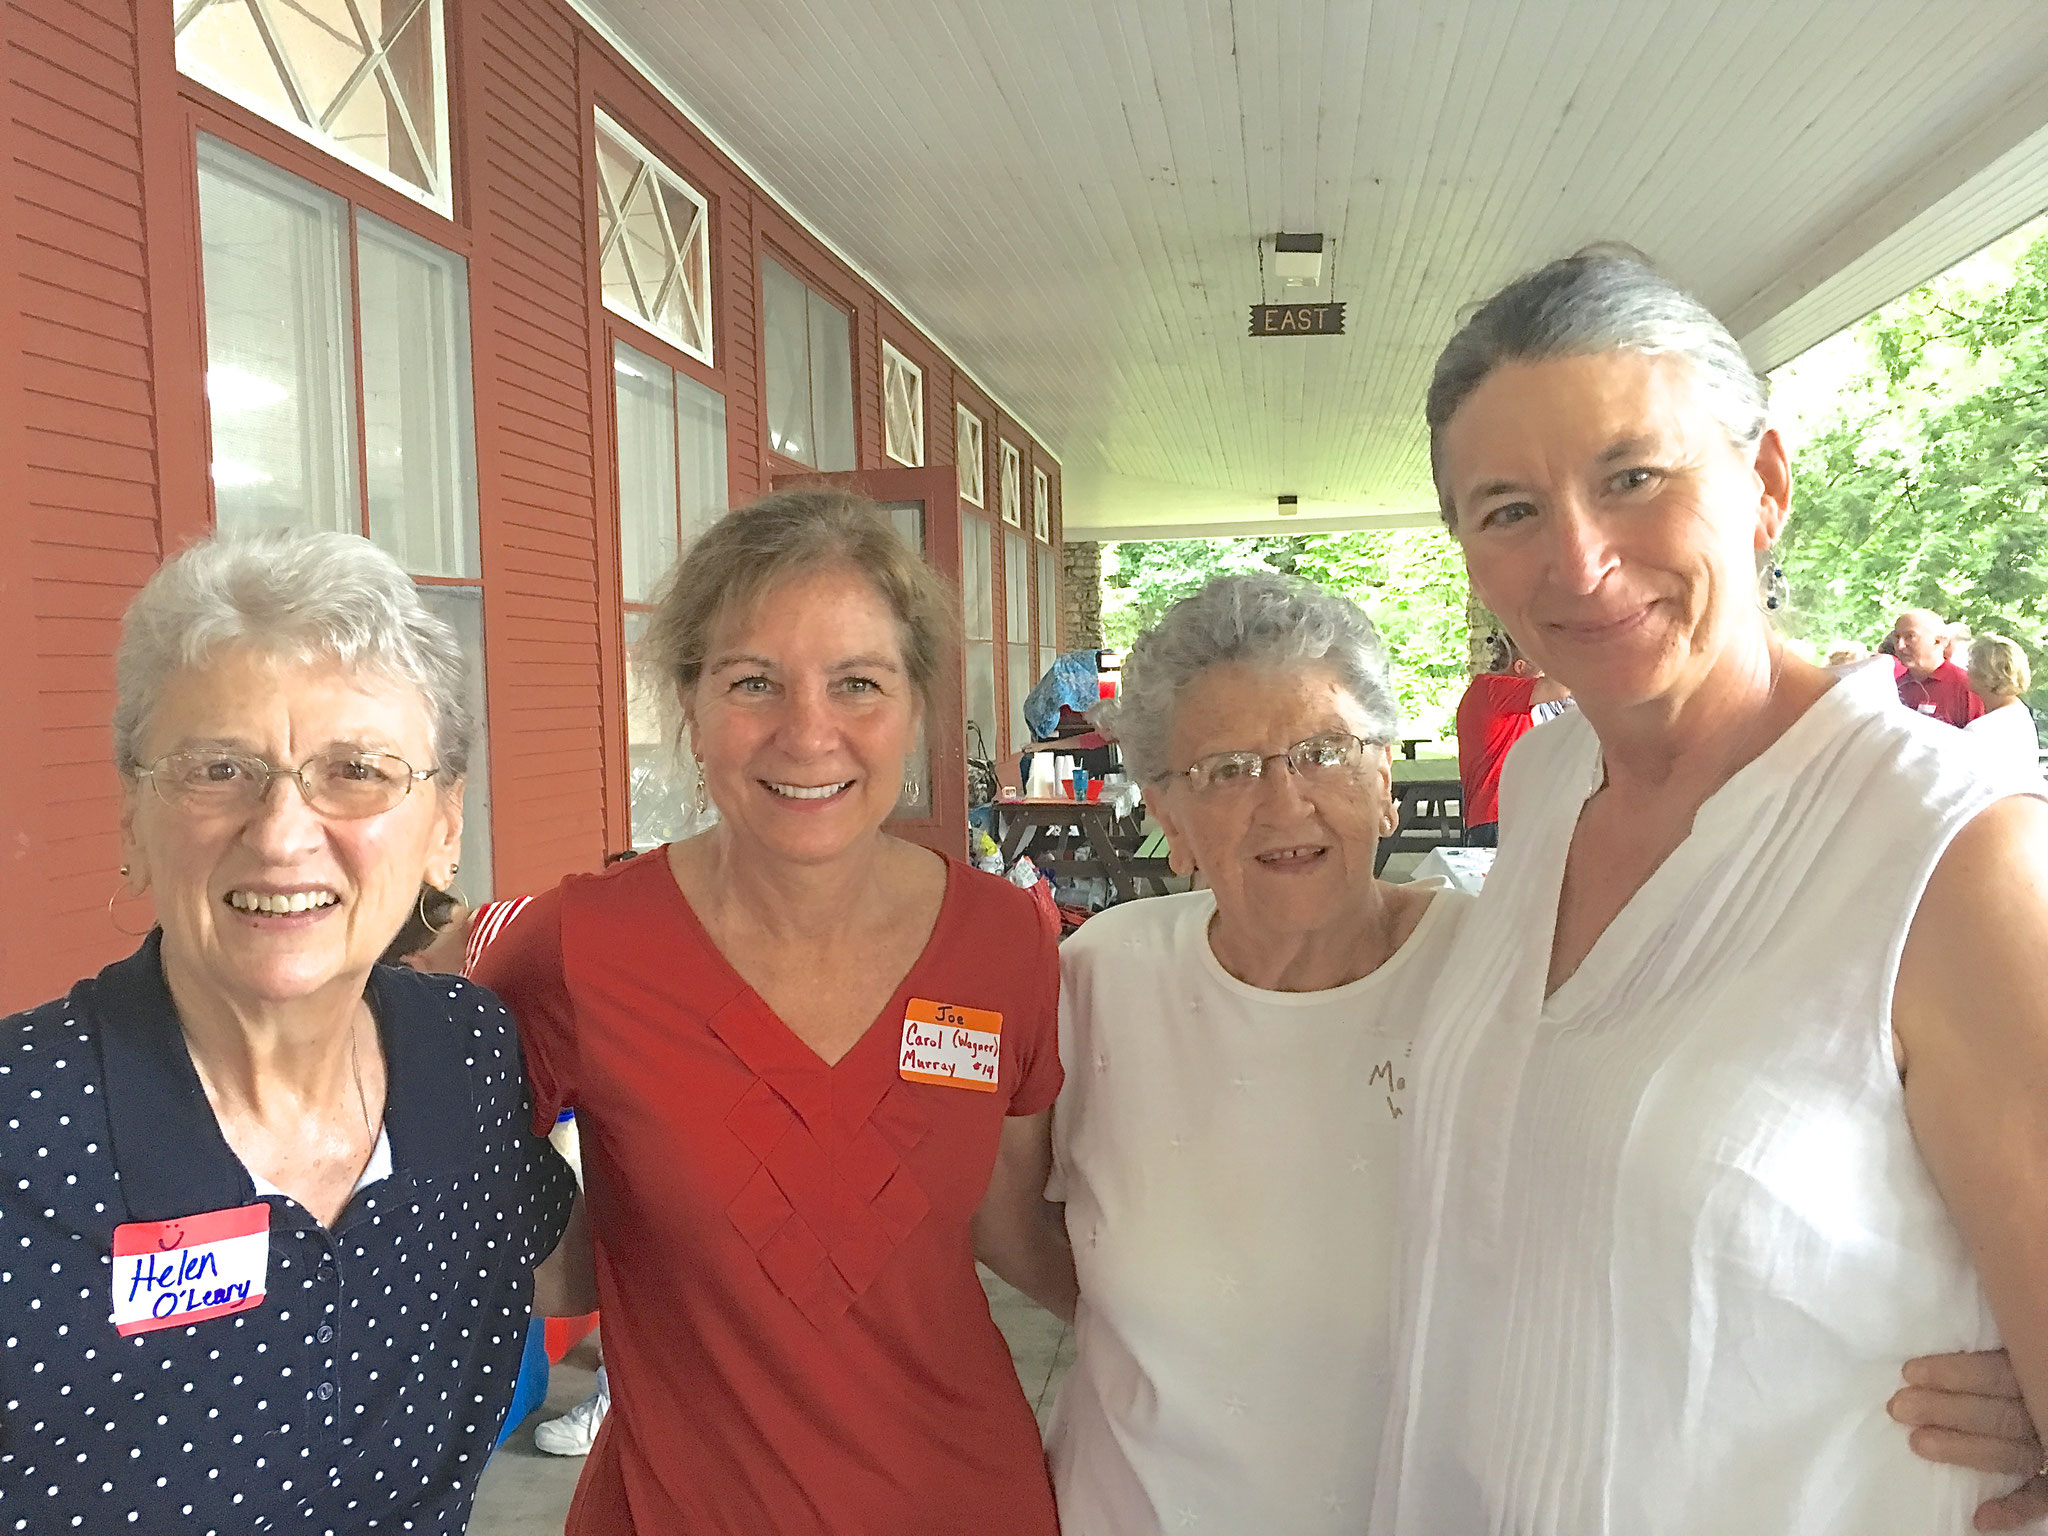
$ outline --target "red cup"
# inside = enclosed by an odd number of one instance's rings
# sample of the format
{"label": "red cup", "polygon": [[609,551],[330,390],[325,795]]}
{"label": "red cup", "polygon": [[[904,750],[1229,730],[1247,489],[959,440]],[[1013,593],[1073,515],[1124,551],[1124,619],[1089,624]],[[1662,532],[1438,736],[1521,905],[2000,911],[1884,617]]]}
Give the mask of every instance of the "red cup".
{"label": "red cup", "polygon": [[1060,787],[1064,797],[1071,800],[1076,798],[1073,782],[1069,779],[1061,783]]}
{"label": "red cup", "polygon": [[1103,787],[1103,780],[1096,778],[1090,780],[1087,789],[1087,801],[1096,803],[1100,800]]}

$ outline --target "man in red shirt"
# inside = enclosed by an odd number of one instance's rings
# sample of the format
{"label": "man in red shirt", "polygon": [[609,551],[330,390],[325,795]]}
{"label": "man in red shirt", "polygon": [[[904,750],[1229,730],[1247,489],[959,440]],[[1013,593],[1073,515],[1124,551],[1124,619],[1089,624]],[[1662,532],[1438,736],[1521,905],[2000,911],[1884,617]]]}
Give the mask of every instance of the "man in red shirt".
{"label": "man in red shirt", "polygon": [[1893,632],[1893,652],[1897,665],[1896,682],[1902,702],[1910,709],[1960,728],[1984,714],[1984,702],[1971,690],[1964,672],[1945,658],[1945,625],[1941,617],[1925,609],[1907,611],[1899,616]]}
{"label": "man in red shirt", "polygon": [[1495,847],[1498,841],[1498,793],[1500,777],[1509,748],[1537,722],[1531,711],[1569,697],[1569,690],[1548,678],[1504,636],[1491,636],[1493,669],[1474,677],[1456,709],[1455,726],[1468,846]]}

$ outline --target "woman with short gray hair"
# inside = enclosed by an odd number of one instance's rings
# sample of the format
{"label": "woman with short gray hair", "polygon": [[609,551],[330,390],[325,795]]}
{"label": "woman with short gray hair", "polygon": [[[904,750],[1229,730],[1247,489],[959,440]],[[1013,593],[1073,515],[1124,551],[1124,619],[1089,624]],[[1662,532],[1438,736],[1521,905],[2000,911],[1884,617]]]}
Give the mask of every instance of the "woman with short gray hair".
{"label": "woman with short gray hair", "polygon": [[[1835,677],[1792,654],[1770,623],[1787,590],[1771,553],[1792,508],[1788,454],[1765,420],[1765,387],[1712,313],[1639,260],[1596,250],[1522,276],[1484,304],[1442,352],[1427,403],[1435,486],[1479,599],[1580,706],[1518,744],[1501,783],[1501,852],[1449,955],[1419,1031],[1412,1161],[1404,1176],[1403,1340],[1373,1529],[1382,1536],[1504,1531],[1526,1536],[1963,1533],[1980,1502],[2048,1469],[2016,1403],[1990,1404],[1942,1452],[1973,1472],[1913,1459],[1876,1405],[1908,1354],[2005,1346],[2035,1417],[2048,1410],[2048,1169],[2048,1003],[2038,982],[2048,947],[2048,815],[2039,778],[1992,770],[1950,730],[1900,709],[1885,668]],[[1893,1400],[1894,1417],[1921,1423],[1926,1401],[1917,1384]],[[1979,1516],[2002,1525],[2041,1509],[2005,1500]],[[1909,1380],[1946,1381],[1947,1365],[1921,1361]]]}
{"label": "woman with short gray hair", "polygon": [[153,897],[156,921],[137,950],[55,1001],[0,1022],[0,1075],[10,1108],[0,1139],[0,1233],[10,1234],[9,1324],[0,1370],[0,1527],[460,1532],[517,1376],[532,1306],[576,1311],[568,1286],[536,1296],[535,1270],[562,1234],[575,1190],[565,1165],[527,1128],[528,1097],[512,1021],[485,990],[376,964],[423,892],[453,883],[470,735],[459,646],[394,562],[362,538],[324,533],[203,542],[166,564],[130,605],[117,658],[113,736],[123,795],[121,883],[109,915]]}
{"label": "woman with short gray hair", "polygon": [[1120,698],[1103,712],[1169,841],[1175,871],[1204,877],[1206,889],[1118,906],[1095,916],[1062,947],[1061,1046],[1067,1081],[1053,1118],[1054,1172],[1047,1198],[1062,1201],[1080,1283],[1074,1357],[1046,1443],[1065,1536],[1138,1536],[1182,1528],[1304,1536],[1355,1533],[1372,1498],[1372,1456],[1386,1404],[1389,1290],[1400,1119],[1407,1110],[1411,1029],[1469,898],[1376,880],[1377,845],[1396,825],[1389,746],[1399,727],[1385,650],[1369,619],[1351,602],[1289,576],[1221,577],[1167,612],[1128,654]]}

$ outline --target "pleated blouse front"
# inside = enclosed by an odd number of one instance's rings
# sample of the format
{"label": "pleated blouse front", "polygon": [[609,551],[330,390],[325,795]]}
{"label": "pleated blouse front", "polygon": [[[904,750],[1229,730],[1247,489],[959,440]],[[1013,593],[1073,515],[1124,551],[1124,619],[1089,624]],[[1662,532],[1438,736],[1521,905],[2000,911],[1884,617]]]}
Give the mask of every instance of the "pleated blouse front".
{"label": "pleated blouse front", "polygon": [[1700,809],[1692,833],[1625,907],[1573,976],[1546,1000],[1544,988],[1565,860],[1580,809],[1603,778],[1597,738],[1578,715],[1532,732],[1509,761],[1501,856],[1432,997],[1418,1043],[1416,1115],[1401,1216],[1406,1237],[1396,1389],[1373,1528],[1383,1536],[1718,1536],[1731,1532],[1960,1534],[1997,1480],[1919,1461],[1883,1409],[1910,1355],[1996,1346],[1996,1332],[1965,1250],[1912,1140],[1891,1047],[1889,1001],[1902,945],[1925,883],[1954,833],[1992,800],[2028,787],[1988,777],[1953,729],[1913,717],[1860,674],[1839,684]]}

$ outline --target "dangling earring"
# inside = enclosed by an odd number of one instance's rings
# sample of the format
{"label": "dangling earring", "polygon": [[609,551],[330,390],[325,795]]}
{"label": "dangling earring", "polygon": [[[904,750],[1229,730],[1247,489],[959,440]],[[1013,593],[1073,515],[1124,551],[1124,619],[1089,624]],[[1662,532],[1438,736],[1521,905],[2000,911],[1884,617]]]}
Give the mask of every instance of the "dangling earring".
{"label": "dangling earring", "polygon": [[900,795],[901,802],[914,805],[921,802],[921,787],[913,770],[906,768],[902,779]]}
{"label": "dangling earring", "polygon": [[1781,566],[1773,555],[1767,554],[1758,578],[1758,603],[1766,613],[1775,613],[1784,608],[1789,600],[1789,583]]}
{"label": "dangling earring", "polygon": [[697,774],[692,806],[693,816],[701,819],[708,812],[708,798],[703,764],[701,758],[696,758]]}
{"label": "dangling earring", "polygon": [[[116,932],[128,937],[143,937],[153,930],[154,924],[142,930],[129,930],[121,926],[115,916],[115,906],[123,898],[131,871],[130,866],[125,863],[118,868],[122,879],[120,884],[108,900],[107,909],[110,924]],[[142,893],[138,893],[129,900],[140,900]]]}

